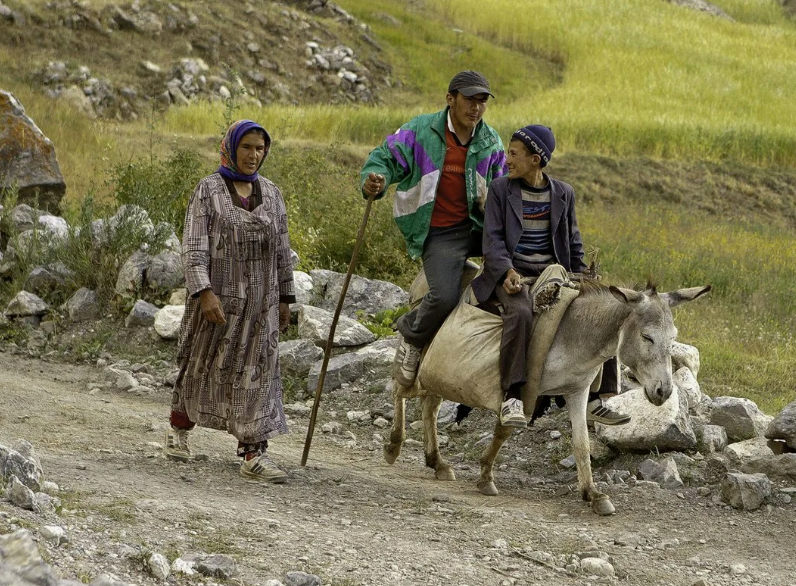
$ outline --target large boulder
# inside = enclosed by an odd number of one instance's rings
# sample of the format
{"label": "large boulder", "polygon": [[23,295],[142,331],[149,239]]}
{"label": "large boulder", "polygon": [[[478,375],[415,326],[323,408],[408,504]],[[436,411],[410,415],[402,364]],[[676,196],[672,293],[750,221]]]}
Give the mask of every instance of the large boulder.
{"label": "large boulder", "polygon": [[6,317],[15,317],[42,316],[48,311],[49,305],[37,296],[29,292],[23,290],[18,293],[9,303],[5,311]]}
{"label": "large boulder", "polygon": [[322,359],[324,352],[311,340],[298,339],[279,342],[279,357],[281,372],[285,374],[302,377],[307,375],[310,371],[315,363]]}
{"label": "large boulder", "polygon": [[769,425],[765,433],[765,437],[772,440],[783,440],[791,449],[796,450],[796,401],[793,401],[784,408],[774,419]]}
{"label": "large boulder", "polygon": [[0,90],[0,190],[16,185],[19,190],[19,203],[36,202],[36,207],[58,213],[60,210],[60,202],[66,190],[66,185],[57,161],[54,145],[27,115],[23,106],[11,93]]}
{"label": "large boulder", "polygon": [[681,451],[696,448],[697,440],[688,415],[688,402],[684,394],[675,387],[669,399],[661,406],[656,406],[648,401],[642,388],[637,388],[606,400],[606,406],[616,411],[630,414],[632,418],[629,423],[619,426],[607,426],[597,423],[595,429],[598,438],[608,446],[624,451]]}
{"label": "large boulder", "polygon": [[[299,311],[298,324],[298,333],[300,338],[312,340],[319,347],[326,347],[334,315],[330,312],[310,305],[303,305]],[[341,314],[336,326],[333,343],[333,347],[348,346],[360,346],[373,342],[376,338],[375,334],[358,322]]]}
{"label": "large boulder", "polygon": [[679,392],[685,396],[688,406],[690,412],[694,412],[705,397],[701,391],[700,386],[691,370],[687,367],[682,367],[673,373],[673,381],[679,390]]}
{"label": "large boulder", "polygon": [[751,458],[741,463],[740,468],[742,472],[749,473],[762,473],[769,477],[791,483],[796,482],[796,453],[788,453],[777,455],[767,455]]}
{"label": "large boulder", "polygon": [[700,367],[700,357],[698,349],[693,346],[675,341],[672,345],[672,352],[671,356],[672,362],[672,371],[673,373],[684,367],[688,368],[695,378],[698,376]]}
{"label": "large boulder", "polygon": [[721,483],[721,497],[722,501],[737,509],[752,511],[758,509],[771,495],[771,481],[762,473],[748,474],[736,473],[728,473]]}
{"label": "large boulder", "polygon": [[156,292],[170,291],[179,287],[184,286],[185,280],[183,266],[180,253],[169,251],[164,251],[150,258],[146,272],[147,287]]}
{"label": "large boulder", "polygon": [[84,288],[79,288],[65,304],[70,320],[75,322],[96,320],[99,316],[99,310],[98,297],[95,291]]}
{"label": "large boulder", "polygon": [[756,404],[748,399],[728,396],[714,398],[711,413],[710,424],[723,426],[730,441],[735,442],[754,438],[763,435],[773,418],[761,412]]}
{"label": "large boulder", "polygon": [[0,536],[0,584],[7,586],[54,586],[59,580],[50,567],[44,562],[31,532],[26,529],[19,529],[13,533]]}
{"label": "large boulder", "polygon": [[142,291],[144,282],[144,276],[150,261],[150,257],[145,251],[137,250],[124,262],[117,277],[115,288],[115,292],[119,295],[125,297],[133,297]]}
{"label": "large boulder", "polygon": [[[352,275],[347,290],[342,309],[342,314],[356,319],[357,311],[362,311],[369,315],[384,309],[394,309],[409,303],[409,294],[398,286],[386,281],[368,279],[357,275]],[[345,274],[327,270],[319,269],[310,271],[313,284],[312,296],[309,304],[333,312],[337,307],[345,278]]]}
{"label": "large boulder", "polygon": [[74,273],[67,267],[61,263],[53,263],[46,266],[41,266],[33,268],[24,282],[23,289],[41,297],[49,294],[54,291],[66,288],[67,281],[73,277]]}
{"label": "large boulder", "polygon": [[8,212],[7,220],[13,232],[17,234],[33,229],[38,224],[39,211],[26,204],[19,204]]}

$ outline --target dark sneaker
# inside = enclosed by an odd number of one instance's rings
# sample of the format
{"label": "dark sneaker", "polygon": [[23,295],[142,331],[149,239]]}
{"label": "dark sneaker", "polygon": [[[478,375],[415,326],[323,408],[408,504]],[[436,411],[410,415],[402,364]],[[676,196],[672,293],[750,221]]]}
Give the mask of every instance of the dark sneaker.
{"label": "dark sneaker", "polygon": [[513,427],[527,427],[528,421],[524,414],[523,402],[521,400],[512,398],[507,400],[502,403],[500,414],[500,423],[502,426]]}
{"label": "dark sneaker", "polygon": [[261,454],[249,460],[245,460],[241,463],[240,472],[241,476],[251,479],[266,482],[278,484],[283,483],[287,480],[287,473],[280,469],[265,453]]}
{"label": "dark sneaker", "polygon": [[599,398],[588,403],[587,408],[587,421],[591,421],[600,423],[604,425],[620,425],[628,423],[631,419],[631,416],[624,413],[617,412],[605,406]]}
{"label": "dark sneaker", "polygon": [[414,382],[417,372],[422,349],[412,345],[402,338],[395,355],[393,367],[393,374],[397,382],[403,386],[411,386]]}
{"label": "dark sneaker", "polygon": [[180,429],[169,426],[166,432],[165,447],[164,451],[167,458],[176,461],[186,462],[190,460],[191,456],[191,452],[188,446],[188,436],[189,430],[185,429]]}

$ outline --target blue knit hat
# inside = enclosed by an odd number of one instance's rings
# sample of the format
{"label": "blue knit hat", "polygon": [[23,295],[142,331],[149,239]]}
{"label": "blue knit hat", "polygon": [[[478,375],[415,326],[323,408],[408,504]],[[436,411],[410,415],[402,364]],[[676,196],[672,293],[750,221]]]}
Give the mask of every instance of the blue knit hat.
{"label": "blue knit hat", "polygon": [[555,139],[551,129],[548,127],[540,125],[529,125],[514,132],[512,136],[512,140],[519,140],[527,147],[532,154],[538,154],[541,159],[541,167],[546,166],[549,162],[555,149]]}

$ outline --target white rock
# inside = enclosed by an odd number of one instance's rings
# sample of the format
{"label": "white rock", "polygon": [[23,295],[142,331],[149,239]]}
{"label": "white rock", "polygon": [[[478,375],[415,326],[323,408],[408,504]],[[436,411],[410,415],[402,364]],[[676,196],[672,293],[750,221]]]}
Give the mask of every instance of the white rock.
{"label": "white rock", "polygon": [[[325,347],[330,331],[333,314],[325,310],[307,305],[303,305],[299,311],[298,326],[299,337],[312,340],[321,347]],[[337,323],[334,335],[333,346],[358,346],[370,343],[376,339],[375,335],[358,322],[341,314]]]}
{"label": "white rock", "polygon": [[615,573],[613,566],[608,562],[599,558],[593,557],[589,557],[581,560],[581,567],[583,572],[590,575],[605,576],[612,577]]}
{"label": "white rock", "polygon": [[39,528],[40,535],[45,539],[57,545],[68,542],[68,538],[65,529],[59,526],[51,526],[47,525]]}
{"label": "white rock", "polygon": [[703,396],[700,386],[691,370],[685,366],[673,373],[673,382],[677,387],[681,393],[685,395],[689,410],[693,410],[701,403]]}
{"label": "white rock", "polygon": [[735,563],[730,566],[730,573],[736,575],[738,575],[746,573],[746,568],[744,564],[739,563]]}
{"label": "white rock", "polygon": [[308,273],[301,271],[293,271],[294,284],[296,297],[296,304],[305,304],[310,302],[311,294],[314,285],[312,277]]}
{"label": "white rock", "polygon": [[38,222],[41,228],[51,235],[59,239],[65,239],[68,234],[68,224],[65,219],[57,216],[46,214],[44,214],[38,217]]}
{"label": "white rock", "polygon": [[197,573],[194,569],[196,562],[183,560],[182,558],[178,558],[173,561],[171,568],[172,573],[179,573],[187,575],[193,575]]}
{"label": "white rock", "polygon": [[153,553],[148,560],[148,566],[150,571],[154,577],[164,580],[169,577],[170,569],[168,561],[161,553]]}
{"label": "white rock", "polygon": [[749,459],[768,456],[772,456],[773,453],[766,439],[762,437],[755,438],[730,444],[725,447],[723,452],[736,461],[741,462]]}
{"label": "white rock", "polygon": [[166,305],[155,315],[154,330],[163,338],[169,340],[177,339],[182,319],[185,312],[185,305]]}
{"label": "white rock", "polygon": [[632,414],[632,419],[628,424],[617,426],[607,426],[599,423],[595,424],[596,436],[609,446],[622,450],[688,450],[696,447],[697,441],[690,422],[687,400],[675,385],[669,398],[662,406],[655,406],[646,397],[643,388],[637,388],[607,399],[606,406],[616,411]]}
{"label": "white rock", "polygon": [[368,411],[348,411],[346,415],[349,421],[366,421],[370,419],[370,415]]}
{"label": "white rock", "polygon": [[675,341],[672,345],[672,371],[675,372],[683,367],[687,367],[692,373],[695,378],[697,377],[700,369],[700,357],[698,349],[692,346]]}

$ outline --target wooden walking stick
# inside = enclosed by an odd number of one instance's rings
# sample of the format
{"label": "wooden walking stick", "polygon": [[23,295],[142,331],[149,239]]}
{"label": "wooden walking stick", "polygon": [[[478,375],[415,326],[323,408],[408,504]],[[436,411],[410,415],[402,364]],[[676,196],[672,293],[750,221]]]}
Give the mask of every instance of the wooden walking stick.
{"label": "wooden walking stick", "polygon": [[363,218],[360,225],[348,270],[343,282],[337,306],[332,320],[324,353],[324,357],[319,376],[306,439],[300,466],[305,466],[307,461],[315,426],[319,404],[332,347],[335,331],[344,302],[345,297],[364,237],[366,227],[371,207],[376,194],[368,196]]}

